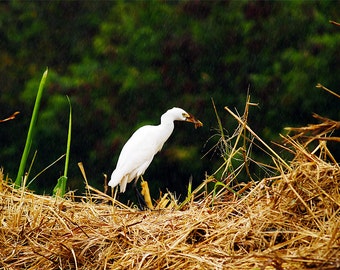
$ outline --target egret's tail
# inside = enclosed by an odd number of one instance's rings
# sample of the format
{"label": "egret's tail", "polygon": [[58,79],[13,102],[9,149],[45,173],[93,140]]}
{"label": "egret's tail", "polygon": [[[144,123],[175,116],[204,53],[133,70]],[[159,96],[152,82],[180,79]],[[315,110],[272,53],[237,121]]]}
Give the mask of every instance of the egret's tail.
{"label": "egret's tail", "polygon": [[116,172],[118,171],[114,170],[111,176],[111,178],[109,182],[108,181],[108,185],[112,187],[116,187],[120,182],[122,178],[122,177],[123,176],[118,173]]}
{"label": "egret's tail", "polygon": [[124,176],[120,173],[116,171],[118,170],[114,170],[111,176],[111,178],[108,184],[110,186],[113,188],[120,184],[120,191],[121,193],[125,192],[127,183],[127,176]]}

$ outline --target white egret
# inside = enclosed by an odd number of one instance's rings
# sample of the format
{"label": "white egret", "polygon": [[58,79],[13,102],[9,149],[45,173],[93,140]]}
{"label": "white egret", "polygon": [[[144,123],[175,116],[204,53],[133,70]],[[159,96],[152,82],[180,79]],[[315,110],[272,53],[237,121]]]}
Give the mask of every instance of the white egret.
{"label": "white egret", "polygon": [[119,183],[120,187],[120,192],[125,192],[127,184],[135,179],[135,185],[139,177],[143,175],[153,159],[154,155],[160,151],[165,143],[172,133],[174,128],[174,121],[185,121],[195,123],[195,128],[203,125],[200,121],[195,119],[192,115],[180,108],[175,107],[170,109],[161,116],[161,123],[158,125],[147,125],[140,128],[133,134],[123,147],[121,152],[115,169],[112,174],[108,185],[115,188]]}

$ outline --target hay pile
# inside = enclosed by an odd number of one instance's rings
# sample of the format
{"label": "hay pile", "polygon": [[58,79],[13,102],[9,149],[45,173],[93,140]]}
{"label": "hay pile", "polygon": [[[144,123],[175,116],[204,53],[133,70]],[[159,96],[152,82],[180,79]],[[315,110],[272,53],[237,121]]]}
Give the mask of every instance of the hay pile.
{"label": "hay pile", "polygon": [[[339,269],[340,262],[340,168],[331,155],[325,142],[331,138],[326,136],[332,129],[329,124],[327,133],[324,127],[318,130],[318,124],[305,129],[295,130],[295,137],[286,136],[283,147],[294,154],[294,158],[287,164],[273,157],[276,164],[277,175],[255,182],[235,186],[236,193],[231,192],[229,188],[222,188],[216,193],[210,192],[194,193],[179,210],[176,206],[154,211],[141,211],[118,203],[108,196],[91,188],[81,202],[75,202],[71,196],[65,199],[36,195],[23,189],[15,190],[0,176],[0,222],[0,266],[5,269],[280,269]],[[208,177],[199,189],[206,190],[209,183],[216,181],[213,177]]]}

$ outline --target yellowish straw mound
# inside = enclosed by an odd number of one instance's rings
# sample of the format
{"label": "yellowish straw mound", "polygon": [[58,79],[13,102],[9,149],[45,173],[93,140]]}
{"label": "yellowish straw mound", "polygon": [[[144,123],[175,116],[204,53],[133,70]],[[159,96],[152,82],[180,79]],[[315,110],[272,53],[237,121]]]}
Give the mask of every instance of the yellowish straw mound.
{"label": "yellowish straw mound", "polygon": [[[328,151],[325,141],[316,134],[303,141],[302,136],[307,134],[299,130],[301,135],[293,139],[287,135],[284,147],[293,153],[294,157],[288,166],[277,161],[277,175],[247,184],[241,184],[237,193],[233,193],[224,187],[217,195],[213,193],[204,193],[191,198],[179,211],[178,205],[167,209],[148,211],[140,211],[118,203],[110,197],[92,188],[81,202],[75,202],[71,196],[65,199],[37,195],[23,189],[17,190],[8,185],[0,173],[0,222],[0,266],[5,269],[280,269],[340,269],[340,168]],[[206,186],[215,180],[210,176],[202,185]],[[317,144],[309,151],[312,142]]]}

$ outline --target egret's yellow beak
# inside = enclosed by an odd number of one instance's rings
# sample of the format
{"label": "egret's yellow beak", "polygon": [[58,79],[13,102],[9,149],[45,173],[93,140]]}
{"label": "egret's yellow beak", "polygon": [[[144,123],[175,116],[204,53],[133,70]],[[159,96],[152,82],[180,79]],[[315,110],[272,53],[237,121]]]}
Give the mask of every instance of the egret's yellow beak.
{"label": "egret's yellow beak", "polygon": [[194,115],[189,114],[187,115],[186,116],[186,121],[193,123],[194,123],[195,127],[195,128],[200,127],[204,126],[202,125],[204,124],[193,116]]}

